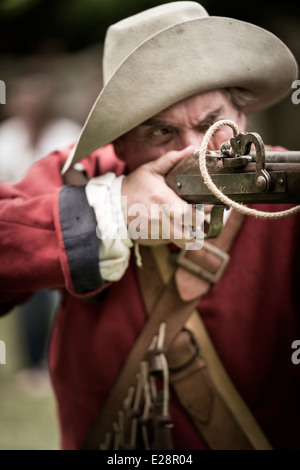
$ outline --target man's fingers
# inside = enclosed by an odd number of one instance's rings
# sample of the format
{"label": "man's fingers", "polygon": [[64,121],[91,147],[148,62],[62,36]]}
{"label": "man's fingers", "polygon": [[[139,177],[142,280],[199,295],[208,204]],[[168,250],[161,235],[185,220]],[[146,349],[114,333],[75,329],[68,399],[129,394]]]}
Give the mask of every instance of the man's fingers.
{"label": "man's fingers", "polygon": [[184,158],[194,153],[195,147],[191,145],[191,146],[179,151],[172,151],[162,156],[156,160],[151,162],[148,164],[155,173],[162,175],[164,175],[173,168],[174,165]]}

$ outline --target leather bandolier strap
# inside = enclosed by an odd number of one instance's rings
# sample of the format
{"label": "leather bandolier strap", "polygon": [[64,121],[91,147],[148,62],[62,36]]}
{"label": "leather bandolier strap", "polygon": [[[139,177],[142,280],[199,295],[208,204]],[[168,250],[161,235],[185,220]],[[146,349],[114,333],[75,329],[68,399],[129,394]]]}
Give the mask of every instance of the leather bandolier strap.
{"label": "leather bandolier strap", "polygon": [[138,269],[139,282],[148,318],[130,353],[112,390],[82,448],[87,449],[99,449],[99,444],[104,441],[107,433],[111,429],[130,387],[134,386],[139,366],[160,326],[163,322],[167,325],[164,346],[169,366],[170,382],[179,399],[210,449],[230,450],[271,449],[270,445],[250,411],[236,390],[221,363],[208,335],[203,322],[196,307],[213,283],[217,282],[222,275],[229,260],[228,252],[243,222],[243,216],[233,211],[220,235],[204,245],[202,250],[181,253],[178,258],[180,266],[175,268],[169,263],[170,253],[168,247],[163,245],[153,248],[140,246],[143,267]]}

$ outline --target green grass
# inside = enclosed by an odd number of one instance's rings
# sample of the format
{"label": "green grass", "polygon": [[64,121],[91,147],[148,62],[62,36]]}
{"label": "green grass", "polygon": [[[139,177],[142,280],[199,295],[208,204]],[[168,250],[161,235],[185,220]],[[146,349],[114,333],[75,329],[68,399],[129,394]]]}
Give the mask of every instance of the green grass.
{"label": "green grass", "polygon": [[4,378],[0,376],[0,450],[54,450],[59,449],[59,437],[54,398],[52,394],[42,397],[37,398],[30,396],[17,385],[14,375]]}
{"label": "green grass", "polygon": [[29,393],[27,389],[20,384],[18,372],[24,364],[24,349],[22,346],[18,332],[16,317],[12,313],[4,318],[0,318],[0,340],[4,341],[6,346],[6,364],[0,364],[0,450],[57,450],[60,448],[58,423],[54,396],[51,390],[41,396],[35,396]]}

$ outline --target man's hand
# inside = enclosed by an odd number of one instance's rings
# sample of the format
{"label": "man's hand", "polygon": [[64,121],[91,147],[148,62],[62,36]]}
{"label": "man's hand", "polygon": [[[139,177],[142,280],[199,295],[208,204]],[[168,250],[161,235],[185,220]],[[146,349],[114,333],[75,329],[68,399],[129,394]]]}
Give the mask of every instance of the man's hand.
{"label": "man's hand", "polygon": [[204,213],[181,199],[165,182],[164,176],[169,172],[174,165],[182,159],[192,154],[196,150],[192,145],[180,151],[171,151],[154,161],[142,165],[123,179],[122,188],[122,208],[130,237],[145,245],[152,245],[172,242],[182,248],[186,248],[186,243],[191,243],[195,238],[199,238],[194,229],[203,223]]}

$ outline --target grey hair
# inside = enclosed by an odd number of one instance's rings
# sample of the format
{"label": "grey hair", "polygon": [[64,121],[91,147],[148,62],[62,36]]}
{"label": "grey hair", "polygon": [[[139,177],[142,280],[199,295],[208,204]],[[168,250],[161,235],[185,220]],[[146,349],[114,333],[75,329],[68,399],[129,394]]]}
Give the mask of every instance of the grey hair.
{"label": "grey hair", "polygon": [[227,96],[236,109],[240,111],[243,111],[254,103],[255,103],[257,99],[253,94],[253,93],[246,89],[237,87],[229,87],[224,90]]}

